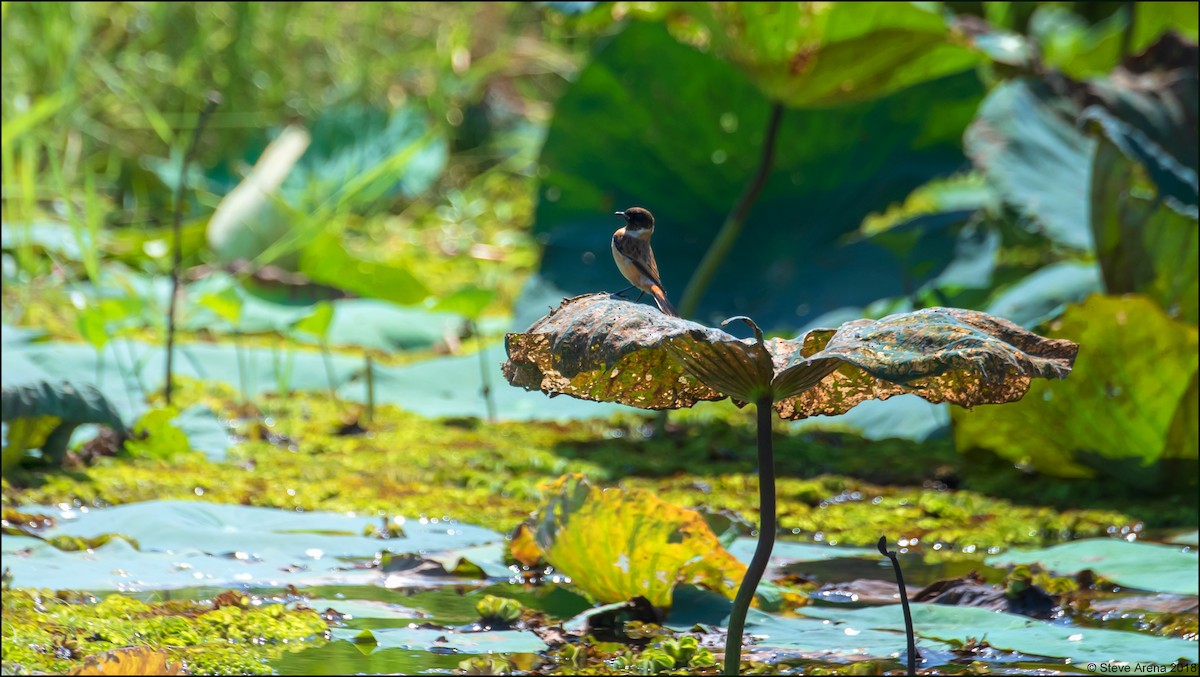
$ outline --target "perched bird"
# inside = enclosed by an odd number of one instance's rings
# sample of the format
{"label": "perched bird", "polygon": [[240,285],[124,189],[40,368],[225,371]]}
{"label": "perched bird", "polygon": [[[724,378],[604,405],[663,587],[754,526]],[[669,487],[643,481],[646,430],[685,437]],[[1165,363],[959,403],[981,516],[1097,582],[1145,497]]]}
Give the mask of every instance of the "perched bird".
{"label": "perched bird", "polygon": [[653,296],[657,305],[663,313],[673,316],[679,315],[667,299],[650,242],[654,229],[654,218],[648,210],[640,207],[633,207],[615,214],[624,217],[626,225],[616,231],[612,239],[612,251],[617,267],[625,278],[632,283],[632,287],[617,293],[622,293],[633,287]]}

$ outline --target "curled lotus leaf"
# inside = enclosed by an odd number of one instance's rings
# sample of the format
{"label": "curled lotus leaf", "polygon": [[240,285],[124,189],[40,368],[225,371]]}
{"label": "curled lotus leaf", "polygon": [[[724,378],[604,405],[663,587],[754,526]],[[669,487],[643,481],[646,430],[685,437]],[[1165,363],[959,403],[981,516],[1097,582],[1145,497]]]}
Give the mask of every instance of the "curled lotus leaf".
{"label": "curled lotus leaf", "polygon": [[863,401],[910,393],[935,403],[948,402],[969,408],[979,404],[995,404],[1019,400],[1026,392],[1033,377],[1064,379],[1071,370],[1079,346],[1071,341],[1040,337],[1009,321],[976,311],[937,307],[893,315],[877,320],[857,320],[845,323],[837,331],[813,330],[802,339],[802,346],[776,378],[777,382],[788,379],[790,369],[812,370],[814,363],[832,360],[841,364],[813,388],[794,394],[782,391],[775,406],[781,417],[791,419],[843,413]]}
{"label": "curled lotus leaf", "polygon": [[654,308],[601,293],[570,298],[524,333],[507,335],[509,359],[503,370],[510,383],[533,390],[654,409],[678,408],[730,396],[740,405],[771,393],[779,416],[788,419],[841,414],[863,401],[912,392],[934,403],[949,402],[966,407],[1019,400],[1028,389],[1032,378],[1064,378],[1071,370],[1079,346],[1071,341],[1040,337],[1011,322],[981,312],[954,308],[930,308],[873,320],[854,320],[835,330],[818,328],[795,340],[738,339],[723,331],[665,315]]}
{"label": "curled lotus leaf", "polygon": [[619,403],[646,409],[673,409],[689,407],[700,401],[722,399],[727,396],[693,376],[663,345],[664,341],[678,337],[687,337],[697,343],[725,342],[740,343],[735,337],[722,331],[664,314],[648,306],[600,292],[564,300],[560,307],[535,323],[524,333],[506,335],[507,361],[502,368],[505,376],[512,385],[553,395],[564,394],[583,399]]}

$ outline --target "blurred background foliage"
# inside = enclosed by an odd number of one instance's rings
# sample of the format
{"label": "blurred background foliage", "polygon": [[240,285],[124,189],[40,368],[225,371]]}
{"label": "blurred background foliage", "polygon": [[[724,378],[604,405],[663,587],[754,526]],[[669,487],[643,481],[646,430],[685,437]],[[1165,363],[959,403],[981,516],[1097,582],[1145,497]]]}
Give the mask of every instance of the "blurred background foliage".
{"label": "blurred background foliage", "polygon": [[[1025,482],[1026,475],[1105,481],[1128,491],[1183,485],[1194,499],[1197,455],[1197,11],[1194,3],[997,2],[991,3],[545,3],[209,3],[7,3],[3,5],[3,258],[6,388],[59,378],[99,386],[129,420],[144,413],[146,393],[159,387],[174,195],[187,142],[210,91],[222,96],[187,170],[182,242],[187,291],[181,313],[188,375],[240,382],[243,399],[260,392],[327,388],[339,398],[389,401],[427,415],[485,415],[480,395],[504,330],[521,330],[566,295],[623,287],[607,253],[616,210],[640,203],[659,217],[655,246],[670,296],[696,296],[693,319],[706,323],[745,313],[778,335],[935,304],[980,309],[1083,344],[1075,373],[1065,382],[1038,383],[1021,404],[952,412],[901,398],[862,406],[843,418],[797,423],[879,438],[948,439],[980,469],[977,481],[1032,496],[1103,490],[1060,481]],[[491,394],[501,419],[601,416],[615,410],[502,389]],[[770,164],[743,225],[728,217],[760,167],[773,109],[781,111]],[[304,343],[348,349],[320,358],[296,348]],[[237,346],[192,343],[225,335],[245,337]],[[722,231],[736,234],[726,249],[712,250]],[[713,260],[711,276],[692,275],[705,257]]]}

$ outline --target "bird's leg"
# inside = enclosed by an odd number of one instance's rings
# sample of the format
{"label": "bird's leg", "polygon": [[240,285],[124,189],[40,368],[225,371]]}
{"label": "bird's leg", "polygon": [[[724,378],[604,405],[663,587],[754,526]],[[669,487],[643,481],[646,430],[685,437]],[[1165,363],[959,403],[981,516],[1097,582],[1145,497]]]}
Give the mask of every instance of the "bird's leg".
{"label": "bird's leg", "polygon": [[639,297],[635,300],[640,302],[640,301],[644,296],[645,292],[643,290],[639,295]]}
{"label": "bird's leg", "polygon": [[617,292],[612,295],[617,296],[621,296],[626,292],[630,290],[635,288],[634,284],[630,286]]}

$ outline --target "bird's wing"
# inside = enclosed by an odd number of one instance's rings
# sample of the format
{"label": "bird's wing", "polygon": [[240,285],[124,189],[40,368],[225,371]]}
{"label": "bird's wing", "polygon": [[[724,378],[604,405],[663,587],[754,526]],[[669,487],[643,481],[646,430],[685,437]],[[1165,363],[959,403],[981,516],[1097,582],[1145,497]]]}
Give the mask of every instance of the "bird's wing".
{"label": "bird's wing", "polygon": [[639,271],[654,283],[661,287],[661,281],[655,259],[649,242],[636,237],[625,236],[621,237],[614,237],[613,243],[617,250],[631,261]]}

